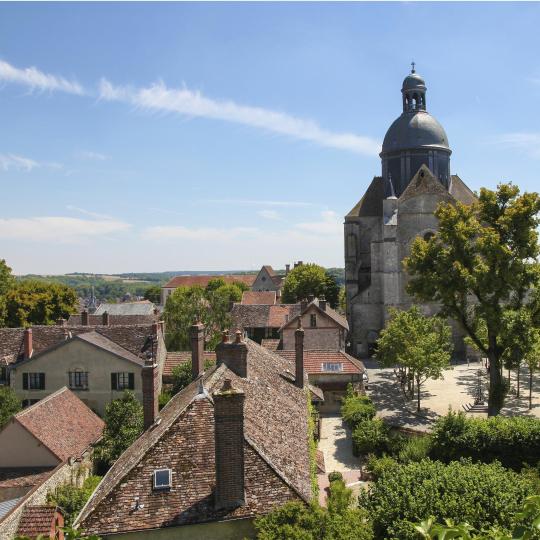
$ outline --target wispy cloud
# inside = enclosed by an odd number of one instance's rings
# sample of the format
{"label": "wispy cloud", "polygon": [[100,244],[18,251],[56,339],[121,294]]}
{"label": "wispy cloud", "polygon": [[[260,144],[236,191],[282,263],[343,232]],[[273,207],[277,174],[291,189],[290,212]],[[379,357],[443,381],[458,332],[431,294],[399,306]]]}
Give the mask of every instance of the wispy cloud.
{"label": "wispy cloud", "polygon": [[265,219],[270,220],[280,220],[281,218],[280,214],[277,212],[278,211],[265,209],[266,210],[262,210],[258,211],[258,215]]}
{"label": "wispy cloud", "polygon": [[180,89],[166,87],[162,81],[145,88],[135,88],[127,86],[116,86],[106,79],[102,79],[99,86],[99,95],[102,100],[126,102],[137,107],[153,111],[172,112],[187,116],[202,117],[232,122],[263,129],[276,133],[315,143],[322,146],[346,150],[361,154],[374,156],[379,153],[381,145],[379,141],[370,137],[347,133],[338,133],[321,128],[315,121],[300,118],[284,113],[263,108],[239,104],[229,100],[216,100],[205,96],[201,93],[185,87]]}
{"label": "wispy cloud", "polygon": [[495,140],[499,143],[511,148],[513,148],[521,151],[533,158],[540,158],[540,132],[515,132],[501,135]]}
{"label": "wispy cloud", "polygon": [[33,217],[31,218],[16,218],[0,219],[0,238],[45,242],[75,243],[93,237],[101,237],[113,233],[125,232],[131,228],[130,224],[121,221],[109,219],[103,220],[89,220],[67,217]]}
{"label": "wispy cloud", "polygon": [[7,171],[11,170],[24,171],[28,172],[35,168],[39,166],[38,162],[28,158],[22,156],[11,154],[0,154],[0,170]]}
{"label": "wispy cloud", "polygon": [[92,151],[82,151],[77,153],[77,157],[82,160],[103,161],[110,159],[107,155],[100,153]]}
{"label": "wispy cloud", "polygon": [[66,209],[91,217],[98,219],[111,220],[115,220],[112,217],[107,215],[94,212],[75,206],[71,205],[66,205]]}
{"label": "wispy cloud", "polygon": [[314,203],[298,201],[287,201],[265,200],[243,199],[228,198],[226,199],[204,199],[197,202],[210,203],[248,205],[278,207],[304,207],[313,206]]}
{"label": "wispy cloud", "polygon": [[295,227],[303,231],[315,234],[328,235],[337,235],[341,236],[343,229],[342,220],[335,211],[328,210],[321,212],[321,221],[298,223]]}
{"label": "wispy cloud", "polygon": [[84,95],[85,91],[81,85],[77,82],[68,80],[62,77],[42,72],[35,67],[23,68],[17,68],[4,61],[0,60],[0,81],[2,81],[19,84],[27,87],[32,90],[47,91],[59,91],[79,95]]}
{"label": "wispy cloud", "polygon": [[154,226],[144,230],[142,235],[144,239],[157,240],[194,240],[229,241],[240,237],[251,236],[258,233],[258,229],[254,228],[244,227],[231,228],[227,229],[210,227],[192,228],[181,226]]}

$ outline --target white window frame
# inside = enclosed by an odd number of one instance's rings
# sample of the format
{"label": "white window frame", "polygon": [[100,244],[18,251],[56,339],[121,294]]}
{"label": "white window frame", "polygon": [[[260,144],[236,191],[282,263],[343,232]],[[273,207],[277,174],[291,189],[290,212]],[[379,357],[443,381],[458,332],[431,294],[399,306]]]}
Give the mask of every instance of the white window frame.
{"label": "white window frame", "polygon": [[343,372],[343,363],[337,362],[323,362],[321,366],[321,368],[323,372],[327,372],[334,373]]}
{"label": "white window frame", "polygon": [[[165,468],[161,469],[156,469],[153,473],[153,489],[156,490],[163,490],[170,489],[172,486],[172,470],[168,468]],[[158,473],[162,473],[167,471],[168,475],[168,483],[166,484],[157,484],[157,477]]]}

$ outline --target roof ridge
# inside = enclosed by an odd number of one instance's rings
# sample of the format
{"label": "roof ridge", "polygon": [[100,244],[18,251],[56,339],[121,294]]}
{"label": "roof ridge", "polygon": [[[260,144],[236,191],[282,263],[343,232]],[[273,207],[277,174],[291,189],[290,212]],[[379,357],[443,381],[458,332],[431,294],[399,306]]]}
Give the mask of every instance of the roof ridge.
{"label": "roof ridge", "polygon": [[23,409],[14,415],[14,418],[18,418],[31,411],[35,410],[36,406],[42,405],[54,397],[66,391],[70,391],[68,387],[64,385],[64,386],[60,388],[51,394],[41,399],[37,402],[24,409]]}
{"label": "roof ridge", "polygon": [[[79,338],[84,339],[84,336],[86,336],[89,334],[94,333],[106,339],[115,345],[123,350],[130,355],[133,356],[139,360],[141,360],[140,356],[137,355],[131,351],[125,348],[124,346],[110,338],[110,337],[96,330],[92,330],[94,331],[80,334],[78,334],[72,338]],[[111,327],[106,327],[109,328]]]}

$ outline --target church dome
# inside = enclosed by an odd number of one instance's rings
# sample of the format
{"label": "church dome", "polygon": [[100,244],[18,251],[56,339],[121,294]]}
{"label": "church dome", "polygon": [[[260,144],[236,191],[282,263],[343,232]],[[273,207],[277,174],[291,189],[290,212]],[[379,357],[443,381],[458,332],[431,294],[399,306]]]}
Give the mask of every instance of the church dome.
{"label": "church dome", "polygon": [[404,79],[402,87],[402,91],[410,90],[415,89],[421,89],[426,90],[424,79],[414,71]]}
{"label": "church dome", "polygon": [[407,149],[426,148],[441,148],[449,150],[449,145],[447,136],[442,126],[435,118],[425,111],[417,111],[412,114],[409,112],[405,112],[392,123],[384,138],[382,149],[382,153],[394,152]]}

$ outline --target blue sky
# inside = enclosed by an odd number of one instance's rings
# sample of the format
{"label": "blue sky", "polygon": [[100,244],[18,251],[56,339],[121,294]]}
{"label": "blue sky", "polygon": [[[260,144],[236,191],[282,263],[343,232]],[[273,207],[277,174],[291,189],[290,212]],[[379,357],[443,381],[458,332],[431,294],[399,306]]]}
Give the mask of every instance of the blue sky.
{"label": "blue sky", "polygon": [[277,269],[294,260],[314,261],[329,266],[343,266],[342,220],[380,169],[378,152],[387,127],[401,112],[400,86],[413,58],[428,87],[427,108],[445,127],[453,151],[451,167],[473,190],[511,180],[525,190],[538,190],[540,155],[540,3],[378,3],[152,4],[140,3],[0,3],[0,253],[17,273],[38,273],[245,269],[271,264]]}

